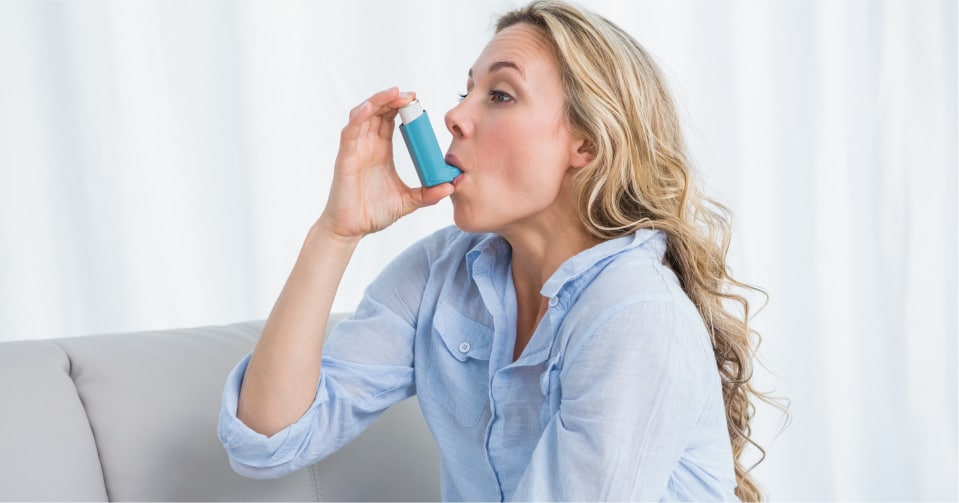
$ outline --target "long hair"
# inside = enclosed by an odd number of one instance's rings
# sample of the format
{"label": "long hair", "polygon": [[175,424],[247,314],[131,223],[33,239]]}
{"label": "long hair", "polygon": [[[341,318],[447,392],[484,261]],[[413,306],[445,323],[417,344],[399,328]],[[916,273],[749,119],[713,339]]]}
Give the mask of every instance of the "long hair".
{"label": "long hair", "polygon": [[653,60],[633,38],[606,18],[559,1],[541,0],[502,15],[496,23],[496,33],[519,22],[537,26],[556,52],[567,103],[566,114],[574,134],[586,139],[595,152],[595,159],[577,173],[573,183],[573,192],[581,220],[592,234],[601,239],[611,239],[644,228],[662,229],[667,236],[666,264],[677,274],[682,287],[697,308],[709,332],[722,386],[727,422],[735,463],[736,495],[743,501],[758,501],[764,497],[741,458],[747,442],[766,454],[751,438],[750,421],[755,411],[753,399],[770,400],[751,386],[752,362],[760,336],[749,327],[750,303],[742,291],[764,292],[731,278],[725,261],[730,240],[730,219],[728,209],[701,193],[695,183],[677,114],[663,75]]}

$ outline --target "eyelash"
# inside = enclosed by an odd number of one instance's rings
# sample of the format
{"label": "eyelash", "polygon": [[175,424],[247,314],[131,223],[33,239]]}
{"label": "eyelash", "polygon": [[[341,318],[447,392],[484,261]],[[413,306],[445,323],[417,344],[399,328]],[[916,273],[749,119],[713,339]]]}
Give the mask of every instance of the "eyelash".
{"label": "eyelash", "polygon": [[[494,103],[507,103],[513,101],[513,97],[506,93],[501,91],[495,90],[491,90],[487,92],[487,93]],[[464,94],[458,94],[460,101],[465,100],[469,93]]]}

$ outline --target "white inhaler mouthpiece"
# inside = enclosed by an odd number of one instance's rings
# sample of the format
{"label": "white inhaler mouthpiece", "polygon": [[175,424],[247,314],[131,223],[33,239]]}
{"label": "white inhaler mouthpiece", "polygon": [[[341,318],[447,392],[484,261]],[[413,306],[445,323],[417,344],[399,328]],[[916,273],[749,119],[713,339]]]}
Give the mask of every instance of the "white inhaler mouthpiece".
{"label": "white inhaler mouthpiece", "polygon": [[402,123],[399,127],[419,178],[423,186],[429,187],[450,182],[462,173],[457,167],[446,164],[427,114],[418,100],[414,100],[406,106],[398,110]]}
{"label": "white inhaler mouthpiece", "polygon": [[414,100],[407,105],[399,109],[399,115],[400,115],[402,124],[408,124],[425,112],[419,100]]}

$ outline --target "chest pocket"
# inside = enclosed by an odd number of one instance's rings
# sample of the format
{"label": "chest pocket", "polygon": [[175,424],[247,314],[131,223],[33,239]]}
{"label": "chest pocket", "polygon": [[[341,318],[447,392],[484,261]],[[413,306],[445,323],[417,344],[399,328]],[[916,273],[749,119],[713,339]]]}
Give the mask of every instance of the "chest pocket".
{"label": "chest pocket", "polygon": [[429,394],[444,408],[450,412],[462,426],[473,426],[478,423],[489,402],[489,363],[493,329],[460,314],[450,306],[442,304],[437,308],[433,322],[433,344],[430,361],[427,369]]}

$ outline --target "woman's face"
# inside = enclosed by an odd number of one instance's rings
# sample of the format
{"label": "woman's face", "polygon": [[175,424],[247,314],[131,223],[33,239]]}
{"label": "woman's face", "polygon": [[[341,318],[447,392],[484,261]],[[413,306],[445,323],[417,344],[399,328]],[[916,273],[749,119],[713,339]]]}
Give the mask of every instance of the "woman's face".
{"label": "woman's face", "polygon": [[557,215],[567,219],[572,205],[564,179],[571,170],[584,164],[579,148],[583,144],[569,130],[565,110],[565,98],[558,64],[546,39],[532,25],[516,24],[503,30],[491,40],[470,70],[465,98],[445,115],[445,124],[453,136],[446,160],[464,172],[455,182],[456,189],[452,197],[456,225],[465,231],[505,233],[528,226],[557,225]]}

